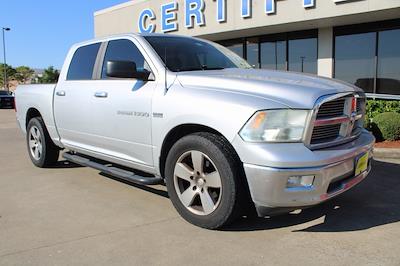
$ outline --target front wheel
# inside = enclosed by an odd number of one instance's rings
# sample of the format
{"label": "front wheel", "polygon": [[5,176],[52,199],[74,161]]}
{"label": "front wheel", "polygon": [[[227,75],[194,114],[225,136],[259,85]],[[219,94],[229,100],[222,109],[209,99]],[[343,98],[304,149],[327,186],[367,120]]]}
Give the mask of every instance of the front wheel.
{"label": "front wheel", "polygon": [[42,118],[36,117],[30,120],[28,124],[27,129],[26,139],[30,158],[34,165],[41,168],[48,167],[53,165],[57,162],[59,155],[59,149],[52,141],[48,133]]}
{"label": "front wheel", "polygon": [[168,155],[166,163],[166,182],[169,195],[174,206],[183,218],[191,223],[204,228],[215,229],[227,224],[235,219],[240,211],[239,203],[241,196],[243,187],[239,187],[240,179],[239,172],[237,169],[237,162],[233,153],[228,147],[228,145],[222,137],[208,133],[197,133],[184,137],[174,144]]}

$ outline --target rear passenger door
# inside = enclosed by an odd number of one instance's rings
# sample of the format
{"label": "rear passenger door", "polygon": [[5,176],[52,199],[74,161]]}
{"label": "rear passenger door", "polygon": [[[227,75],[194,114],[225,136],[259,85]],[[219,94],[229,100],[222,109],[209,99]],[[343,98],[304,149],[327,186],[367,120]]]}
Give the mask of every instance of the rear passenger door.
{"label": "rear passenger door", "polygon": [[73,57],[65,79],[58,82],[54,98],[55,117],[62,143],[67,147],[82,152],[87,151],[90,155],[99,154],[101,158],[106,158],[122,164],[132,162],[145,168],[153,166],[151,135],[151,107],[152,97],[156,84],[156,80],[143,81],[130,78],[111,78],[106,75],[106,69],[107,61],[130,61],[135,63],[138,70],[147,71],[152,71],[144,55],[144,51],[139,49],[136,39],[118,39],[105,42],[88,45],[77,49]]}
{"label": "rear passenger door", "polygon": [[72,57],[66,74],[62,72],[60,78],[55,90],[54,101],[54,113],[56,125],[63,144],[68,147],[72,148],[77,147],[82,147],[90,150],[94,144],[93,138],[95,123],[97,116],[97,111],[92,109],[96,101],[93,95],[96,90],[97,82],[94,78],[95,66],[98,60],[98,56],[102,43],[95,43],[80,47],[69,57]]}

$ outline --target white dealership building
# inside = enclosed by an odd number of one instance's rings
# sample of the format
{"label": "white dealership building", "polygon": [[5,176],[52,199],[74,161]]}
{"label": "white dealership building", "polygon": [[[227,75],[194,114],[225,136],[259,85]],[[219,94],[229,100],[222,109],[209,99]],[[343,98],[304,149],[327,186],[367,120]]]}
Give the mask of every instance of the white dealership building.
{"label": "white dealership building", "polygon": [[256,68],[286,70],[310,73],[341,79],[357,85],[365,90],[370,97],[400,99],[400,0],[134,0],[98,11],[94,14],[95,32],[96,37],[127,32],[150,32],[169,33],[200,37],[218,42],[242,56]]}

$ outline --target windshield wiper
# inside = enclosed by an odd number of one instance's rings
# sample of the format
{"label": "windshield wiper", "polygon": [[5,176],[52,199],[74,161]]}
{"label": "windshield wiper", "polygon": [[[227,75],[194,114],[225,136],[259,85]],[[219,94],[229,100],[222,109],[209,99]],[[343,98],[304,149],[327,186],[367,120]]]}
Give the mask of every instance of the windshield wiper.
{"label": "windshield wiper", "polygon": [[221,70],[226,68],[223,67],[207,67],[206,65],[202,65],[202,70]]}
{"label": "windshield wiper", "polygon": [[208,67],[204,65],[200,66],[202,67],[191,67],[176,69],[177,72],[186,71],[192,71],[209,70],[221,70],[226,68],[222,67]]}

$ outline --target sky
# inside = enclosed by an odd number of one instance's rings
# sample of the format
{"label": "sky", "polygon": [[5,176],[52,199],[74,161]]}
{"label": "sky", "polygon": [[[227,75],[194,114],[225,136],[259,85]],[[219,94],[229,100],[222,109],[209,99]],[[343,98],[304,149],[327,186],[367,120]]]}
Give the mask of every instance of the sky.
{"label": "sky", "polygon": [[[11,31],[6,32],[6,52],[7,63],[15,67],[23,65],[33,68],[46,68],[50,65],[60,69],[70,46],[78,42],[94,38],[94,29],[93,14],[95,11],[128,1],[129,0],[28,0],[2,0],[0,3],[0,28],[5,27],[10,27]],[[3,46],[0,31],[0,62],[3,63]]]}

